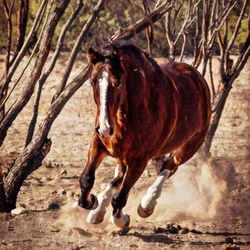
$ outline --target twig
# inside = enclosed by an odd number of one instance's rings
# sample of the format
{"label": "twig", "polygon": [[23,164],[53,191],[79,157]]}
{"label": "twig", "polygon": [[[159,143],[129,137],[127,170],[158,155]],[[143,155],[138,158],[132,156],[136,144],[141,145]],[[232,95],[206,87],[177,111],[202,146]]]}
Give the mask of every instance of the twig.
{"label": "twig", "polygon": [[134,24],[129,26],[129,27],[118,30],[114,35],[109,38],[109,42],[114,42],[120,39],[128,40],[146,28],[154,22],[155,22],[161,18],[164,15],[171,9],[173,8],[173,4],[172,2],[168,3],[163,3],[163,4],[157,8],[147,16],[141,19]]}
{"label": "twig", "polygon": [[[146,32],[147,44],[148,53],[151,54],[152,54],[152,50],[151,46],[152,48],[153,38],[153,27],[151,24],[148,28],[147,26]],[[141,1],[143,8],[144,15],[148,15],[150,12],[149,6],[147,0],[141,0]]]}
{"label": "twig", "polygon": [[5,77],[7,77],[9,69],[10,54],[11,50],[12,36],[12,15],[14,3],[15,0],[11,0],[8,5],[6,1],[7,0],[3,0],[4,11],[5,13],[7,24],[7,32],[8,42],[6,55],[5,60]]}
{"label": "twig", "polygon": [[215,98],[216,94],[214,83],[213,76],[212,57],[212,52],[209,57],[209,71],[210,79],[212,94],[212,103]]}
{"label": "twig", "polygon": [[183,43],[180,56],[180,62],[182,62],[184,54],[186,43],[187,39],[185,31],[183,34]]}
{"label": "twig", "polygon": [[[226,58],[228,54],[229,56],[229,53],[234,44],[236,38],[238,34],[239,30],[240,29],[243,16],[246,10],[247,5],[248,1],[249,0],[245,0],[239,16],[235,27],[234,32],[230,40],[227,45],[226,52],[225,50]],[[228,70],[227,67],[226,70]]]}

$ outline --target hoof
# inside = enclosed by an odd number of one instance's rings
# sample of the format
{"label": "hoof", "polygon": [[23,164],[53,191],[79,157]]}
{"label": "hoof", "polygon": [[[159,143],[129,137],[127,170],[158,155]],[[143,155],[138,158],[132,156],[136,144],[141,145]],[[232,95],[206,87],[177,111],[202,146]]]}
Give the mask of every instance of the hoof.
{"label": "hoof", "polygon": [[124,227],[118,230],[117,233],[119,235],[124,235],[129,232],[130,228],[129,226],[130,224],[130,216],[128,216],[128,218],[127,222]]}
{"label": "hoof", "polygon": [[140,217],[145,218],[146,218],[152,215],[154,211],[154,206],[152,209],[146,210],[141,206],[141,203],[138,207],[137,212]]}
{"label": "hoof", "polygon": [[91,194],[90,196],[91,196],[90,208],[89,209],[93,210],[97,208],[98,204],[98,200],[97,197]]}
{"label": "hoof", "polygon": [[90,211],[87,218],[87,222],[90,224],[99,224],[103,222],[105,213],[103,213],[99,212],[99,213],[94,211]]}
{"label": "hoof", "polygon": [[89,201],[85,202],[84,201],[80,196],[78,203],[80,207],[90,210],[94,210],[98,205],[98,202],[97,197],[91,194],[90,195],[90,200],[92,201],[88,202]]}
{"label": "hoof", "polygon": [[115,225],[123,230],[127,230],[125,229],[129,228],[130,220],[130,216],[126,214],[123,215],[118,217],[114,216],[111,217],[111,222],[115,224]]}

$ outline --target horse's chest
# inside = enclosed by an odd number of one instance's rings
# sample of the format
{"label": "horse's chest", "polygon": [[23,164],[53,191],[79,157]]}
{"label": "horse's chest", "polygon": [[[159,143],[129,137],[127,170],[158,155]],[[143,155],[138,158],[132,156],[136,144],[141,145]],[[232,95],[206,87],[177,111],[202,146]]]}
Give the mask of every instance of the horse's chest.
{"label": "horse's chest", "polygon": [[119,158],[123,149],[123,140],[120,138],[116,136],[113,136],[109,139],[102,139],[102,142],[106,149],[109,153],[112,156],[117,158],[117,157]]}

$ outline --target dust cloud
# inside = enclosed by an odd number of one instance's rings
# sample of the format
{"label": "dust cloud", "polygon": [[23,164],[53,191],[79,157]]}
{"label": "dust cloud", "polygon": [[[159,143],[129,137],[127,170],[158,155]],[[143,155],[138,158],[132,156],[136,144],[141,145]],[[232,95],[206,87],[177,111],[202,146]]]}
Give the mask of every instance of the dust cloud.
{"label": "dust cloud", "polygon": [[[168,220],[177,221],[194,219],[196,221],[211,220],[216,217],[219,206],[221,209],[221,204],[227,190],[227,186],[226,181],[220,178],[215,174],[213,162],[207,161],[207,162],[196,159],[191,161],[191,163],[181,166],[177,171],[166,183],[163,189],[161,196],[158,201],[158,203],[152,216],[147,219],[152,222],[155,221],[164,221]],[[138,219],[140,218],[136,213],[137,207],[146,190],[139,194],[137,193],[131,196],[128,202],[129,209],[127,209],[128,213],[134,216]]]}
{"label": "dust cloud", "polygon": [[[226,181],[218,177],[215,173],[212,162],[199,160],[195,159],[179,168],[177,172],[165,183],[162,193],[154,212],[153,215],[146,219],[146,220],[151,222],[170,221],[178,222],[183,220],[206,221],[211,220],[215,218],[219,208],[221,208],[221,204],[224,196],[227,191],[227,186]],[[103,233],[116,228],[110,221],[111,209],[111,205],[108,209],[103,223],[96,225],[91,225],[86,222],[88,211],[80,208],[75,200],[69,199],[67,203],[62,209],[61,215],[57,222],[62,224],[67,228],[87,228],[96,231],[100,230]],[[137,213],[137,208],[148,187],[144,186],[143,191],[134,190],[130,195],[126,206],[123,211],[131,216],[131,225],[135,223],[135,220],[141,221],[145,220],[139,217]]]}
{"label": "dust cloud", "polygon": [[99,233],[107,233],[115,229],[115,226],[110,223],[111,209],[111,207],[108,209],[105,217],[103,222],[100,224],[90,224],[86,221],[89,211],[78,206],[78,202],[74,199],[70,198],[71,199],[68,199],[66,204],[62,207],[61,213],[57,221],[56,220],[56,224],[60,224],[64,226],[66,228],[64,229],[81,228],[88,229],[88,230]]}

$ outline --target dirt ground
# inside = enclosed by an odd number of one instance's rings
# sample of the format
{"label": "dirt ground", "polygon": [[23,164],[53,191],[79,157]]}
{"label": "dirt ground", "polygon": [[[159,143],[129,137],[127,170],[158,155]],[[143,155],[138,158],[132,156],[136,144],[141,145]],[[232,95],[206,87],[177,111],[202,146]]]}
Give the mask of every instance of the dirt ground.
{"label": "dirt ground", "polygon": [[[250,84],[250,62],[248,64],[235,82],[222,117],[212,148],[212,160],[202,161],[195,157],[179,169],[173,177],[165,185],[162,196],[153,215],[147,219],[143,219],[138,216],[136,211],[141,199],[147,188],[156,178],[154,166],[150,164],[132,191],[124,211],[130,215],[131,221],[131,229],[126,235],[120,236],[116,233],[116,229],[109,220],[111,209],[107,214],[103,223],[99,225],[90,225],[85,222],[87,213],[84,209],[74,206],[80,193],[78,181],[78,177],[84,166],[94,123],[95,107],[93,102],[90,83],[86,82],[68,103],[55,122],[49,135],[53,142],[51,151],[40,168],[27,178],[18,196],[17,207],[22,209],[22,213],[17,215],[2,213],[0,217],[0,249],[155,249],[250,249],[250,217],[249,158],[250,146],[249,142],[250,128],[249,118],[250,110]],[[24,141],[31,116],[34,97],[23,110],[9,131],[0,153],[0,163],[3,167],[7,167],[24,146]],[[65,54],[44,87],[40,111],[39,123],[43,119],[55,89],[62,76],[62,71],[67,57]],[[93,193],[97,194],[112,179],[115,163],[112,158],[107,158],[98,169]],[[80,57],[72,74],[76,75],[82,68],[83,64]],[[24,87],[25,81],[25,75],[15,93],[16,98]]]}

